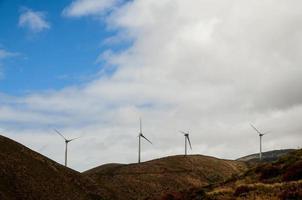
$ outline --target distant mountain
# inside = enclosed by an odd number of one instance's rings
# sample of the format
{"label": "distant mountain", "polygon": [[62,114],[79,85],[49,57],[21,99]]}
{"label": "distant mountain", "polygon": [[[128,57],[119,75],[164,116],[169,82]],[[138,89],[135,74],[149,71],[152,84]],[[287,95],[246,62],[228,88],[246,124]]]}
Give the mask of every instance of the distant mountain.
{"label": "distant mountain", "polygon": [[108,193],[100,186],[87,177],[85,177],[80,173],[65,167],[55,162],[40,154],[35,152],[24,146],[14,141],[0,135],[0,199],[3,200],[99,200],[106,196],[109,199]]}
{"label": "distant mountain", "polygon": [[[264,152],[262,154],[262,161],[270,162],[278,160],[280,157],[285,155],[290,152],[294,151],[294,149],[284,149],[280,150],[275,150]],[[255,153],[257,154],[253,154],[236,159],[239,161],[250,162],[258,162],[259,160],[259,153]]]}
{"label": "distant mountain", "polygon": [[248,168],[244,162],[219,159],[212,157],[199,155],[179,156],[172,156],[154,160],[137,164],[130,164],[126,165],[122,164],[107,164],[84,172],[84,174],[93,179],[101,185],[105,185],[107,189],[113,191],[115,195],[113,199],[147,199],[169,191],[182,190],[191,187],[201,187],[210,184],[224,181],[245,171]]}

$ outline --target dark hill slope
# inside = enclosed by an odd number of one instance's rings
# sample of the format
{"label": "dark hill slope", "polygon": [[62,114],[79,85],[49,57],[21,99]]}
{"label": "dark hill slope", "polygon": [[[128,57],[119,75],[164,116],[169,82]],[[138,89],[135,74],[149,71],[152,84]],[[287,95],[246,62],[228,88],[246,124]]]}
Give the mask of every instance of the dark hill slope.
{"label": "dark hill slope", "polygon": [[102,197],[107,196],[105,191],[101,189],[101,187],[96,185],[91,179],[80,174],[80,173],[65,167],[39,154],[20,144],[0,135],[0,200],[42,200],[48,200],[75,200],[73,199],[82,200],[92,200],[103,199]]}
{"label": "dark hill slope", "polygon": [[[283,149],[281,150],[276,150],[264,152],[262,154],[262,161],[267,162],[272,162],[277,160],[281,157],[285,155],[290,152],[295,151],[294,149]],[[239,161],[252,162],[259,162],[259,153],[255,153],[257,154],[253,154],[236,159]]]}
{"label": "dark hill slope", "polygon": [[281,157],[276,161],[271,163],[261,163],[251,168],[239,177],[233,178],[223,183],[213,185],[208,187],[190,188],[189,190],[185,190],[181,192],[174,192],[168,193],[159,198],[163,200],[165,199],[176,200],[180,199],[185,200],[201,199],[208,200],[231,200],[236,199],[241,200],[255,200],[253,199],[262,200],[266,199],[275,200],[298,200],[302,199],[302,150],[295,150]]}
{"label": "dark hill slope", "polygon": [[246,164],[238,161],[225,160],[199,155],[193,155],[189,156],[172,156],[154,160],[138,164],[131,164],[127,165],[117,164],[108,164],[90,170],[83,173],[92,178],[97,182],[102,185],[106,184],[106,187],[115,191],[115,199],[146,199],[163,193],[169,191],[182,190],[189,187],[201,187],[209,184],[223,181],[246,170]]}

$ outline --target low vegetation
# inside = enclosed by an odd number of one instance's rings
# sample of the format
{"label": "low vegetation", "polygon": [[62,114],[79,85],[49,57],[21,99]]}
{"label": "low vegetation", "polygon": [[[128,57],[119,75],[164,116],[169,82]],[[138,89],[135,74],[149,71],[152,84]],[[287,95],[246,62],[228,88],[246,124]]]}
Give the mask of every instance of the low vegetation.
{"label": "low vegetation", "polygon": [[[114,188],[115,199],[148,199],[162,194],[168,191],[176,191],[183,190],[190,187],[193,188],[202,187],[211,184],[222,182],[232,177],[234,177],[245,171],[247,168],[246,164],[243,162],[219,159],[212,157],[197,155],[192,155],[188,156],[172,156],[154,160],[138,164],[123,165],[119,164],[113,164],[101,166],[83,173],[102,185],[105,185],[110,188]],[[163,198],[170,199],[172,195],[177,197],[178,193],[168,194]],[[200,191],[196,191],[198,195],[201,195]]]}
{"label": "low vegetation", "polygon": [[20,144],[0,135],[0,200],[41,200],[39,199],[47,200],[66,200],[70,199],[85,200],[100,200],[106,197],[110,198],[105,190],[87,177],[85,177],[78,172],[65,167],[39,154]]}
{"label": "low vegetation", "polygon": [[75,199],[79,200],[124,199],[188,200],[231,200],[235,199],[256,200],[268,199],[273,200],[302,200],[302,150],[293,151],[273,162],[254,163],[219,159],[212,157],[198,155],[182,156],[172,156],[141,163],[142,164],[108,164],[90,170],[82,174],[59,164],[29,149],[22,145],[0,135],[0,200],[11,200],[25,199],[30,200]]}
{"label": "low vegetation", "polygon": [[234,177],[222,183],[207,186],[183,191],[177,193],[175,192],[166,194],[158,199],[167,199],[168,196],[170,200],[182,199],[185,200],[205,199],[203,200],[230,200],[236,199],[255,200],[253,199],[262,200],[266,199],[275,200],[298,200],[302,199],[302,150],[298,150],[289,153],[276,161],[271,163],[261,163],[251,168],[238,177]]}

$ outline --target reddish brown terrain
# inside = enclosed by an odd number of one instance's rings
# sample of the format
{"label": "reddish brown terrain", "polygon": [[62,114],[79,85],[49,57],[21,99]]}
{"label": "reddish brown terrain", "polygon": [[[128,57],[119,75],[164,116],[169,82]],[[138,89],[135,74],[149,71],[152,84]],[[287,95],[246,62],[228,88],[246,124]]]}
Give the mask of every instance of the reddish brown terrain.
{"label": "reddish brown terrain", "polygon": [[302,150],[297,150],[291,152],[275,161],[271,163],[263,162],[264,163],[259,163],[252,167],[239,177],[234,177],[228,180],[223,183],[213,184],[206,187],[196,187],[181,191],[176,191],[165,194],[156,199],[167,200],[195,200],[199,199],[210,200],[273,200],[302,200]]}
{"label": "reddish brown terrain", "polygon": [[201,199],[213,200],[244,199],[271,199],[275,200],[284,199],[302,199],[302,150],[293,151],[273,162],[254,163],[219,159],[212,157],[198,155],[182,156],[172,156],[141,163],[142,164],[107,164],[81,173],[65,167],[26,147],[5,137],[0,136],[0,200],[7,200],[75,200],[90,200],[113,199],[121,200],[136,199],[188,200]]}
{"label": "reddish brown terrain", "polygon": [[172,156],[146,162],[139,164],[131,164],[127,165],[117,164],[108,164],[90,170],[83,173],[92,178],[101,185],[106,185],[106,187],[115,193],[114,199],[146,199],[155,197],[169,191],[174,191],[181,190],[192,187],[202,187],[210,184],[224,181],[245,171],[247,168],[246,164],[238,161],[224,160],[206,156],[196,155],[189,156]]}
{"label": "reddish brown terrain", "polygon": [[73,170],[65,167],[53,161],[42,155],[37,153],[22,145],[5,137],[0,136],[0,199],[3,200],[67,200],[96,200],[105,199],[102,197],[108,197],[107,192],[103,190],[100,186],[95,184],[92,180]]}

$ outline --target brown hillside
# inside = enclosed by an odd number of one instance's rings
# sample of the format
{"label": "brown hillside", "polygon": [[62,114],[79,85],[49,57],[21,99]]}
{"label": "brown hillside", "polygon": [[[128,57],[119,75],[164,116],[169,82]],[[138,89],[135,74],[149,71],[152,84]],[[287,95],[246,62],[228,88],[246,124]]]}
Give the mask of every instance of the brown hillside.
{"label": "brown hillside", "polygon": [[169,191],[173,191],[182,190],[189,187],[201,187],[213,183],[221,182],[246,170],[246,166],[244,162],[217,159],[216,158],[198,155],[193,155],[191,156],[172,156],[138,164],[131,164],[127,165],[117,164],[110,164],[101,166],[90,170],[84,173],[102,185],[106,184],[106,188],[114,190],[115,195],[115,199],[144,199],[153,197]]}
{"label": "brown hillside", "polygon": [[20,144],[0,135],[0,200],[42,200],[48,200],[75,200],[73,199],[82,200],[92,200],[103,199],[102,197],[107,196],[105,192],[90,179],[80,174],[80,173],[65,167],[39,154]]}
{"label": "brown hillside", "polygon": [[280,158],[276,161],[271,163],[260,163],[256,166],[251,168],[239,177],[233,178],[223,183],[211,185],[207,187],[191,188],[187,190],[170,192],[163,195],[158,199],[167,200],[165,199],[176,200],[180,199],[183,200],[192,200],[196,199],[213,200],[231,200],[236,199],[241,200],[255,200],[253,199],[262,200],[266,199],[275,200],[298,200],[302,199],[302,150],[295,150]]}

